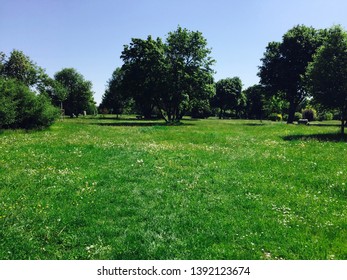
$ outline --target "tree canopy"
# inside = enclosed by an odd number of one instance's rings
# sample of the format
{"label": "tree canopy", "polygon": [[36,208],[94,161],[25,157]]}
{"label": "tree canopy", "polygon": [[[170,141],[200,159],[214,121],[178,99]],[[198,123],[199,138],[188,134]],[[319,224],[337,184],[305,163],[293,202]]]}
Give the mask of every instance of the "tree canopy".
{"label": "tree canopy", "polygon": [[[85,111],[92,113],[95,105],[93,97],[92,87],[92,83],[84,79],[84,77],[73,68],[65,68],[55,74],[54,77],[57,82],[59,82],[58,91],[55,93],[62,96],[57,96],[59,103],[63,101],[63,105],[66,114],[71,116],[73,115],[77,116]],[[67,96],[68,97],[64,96],[66,90],[67,92]],[[65,89],[61,89],[62,85]],[[61,91],[59,91],[59,86]]]}
{"label": "tree canopy", "polygon": [[264,56],[261,60],[262,64],[259,68],[260,83],[266,87],[266,89],[274,94],[281,94],[283,98],[289,102],[288,123],[294,122],[294,116],[297,106],[307,97],[308,93],[305,89],[304,82],[302,78],[306,71],[308,63],[312,61],[314,54],[319,46],[323,43],[324,31],[318,30],[303,25],[299,25],[294,27],[284,34],[281,42],[270,42],[267,47]]}
{"label": "tree canopy", "polygon": [[150,35],[147,40],[137,39],[132,39],[131,44],[125,46],[121,57],[124,63],[122,69],[124,72],[124,83],[129,93],[134,99],[138,107],[145,117],[149,117],[155,106],[166,122],[175,122],[180,120],[192,102],[196,99],[202,100],[203,99],[208,100],[214,91],[212,71],[211,67],[215,61],[209,55],[211,51],[207,46],[207,42],[200,31],[191,31],[179,27],[176,31],[169,33],[164,44],[160,38],[153,40]]}
{"label": "tree canopy", "polygon": [[328,30],[326,38],[323,45],[319,48],[307,70],[307,76],[309,89],[313,96],[315,101],[328,109],[339,109],[341,116],[341,133],[344,134],[344,128],[347,117],[347,32],[343,30],[341,26],[336,26]]}
{"label": "tree canopy", "polygon": [[220,119],[224,117],[227,110],[236,110],[236,112],[238,108],[242,103],[243,99],[242,92],[242,80],[238,77],[234,77],[232,78],[228,78],[219,80],[216,84],[216,94],[214,97],[213,102],[214,106],[219,108],[219,117]]}
{"label": "tree canopy", "polygon": [[123,81],[123,70],[120,68],[116,68],[112,75],[112,77],[108,80],[105,92],[102,98],[101,104],[99,106],[102,112],[106,109],[108,113],[118,114],[116,115],[122,114],[124,109],[130,98],[126,93],[124,88]]}

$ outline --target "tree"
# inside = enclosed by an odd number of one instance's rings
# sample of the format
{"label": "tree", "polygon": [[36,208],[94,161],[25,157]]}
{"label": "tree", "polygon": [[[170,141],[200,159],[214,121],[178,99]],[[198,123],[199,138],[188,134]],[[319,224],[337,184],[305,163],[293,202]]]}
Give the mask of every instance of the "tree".
{"label": "tree", "polygon": [[214,96],[213,103],[214,107],[218,107],[220,111],[219,112],[219,117],[220,119],[224,117],[227,110],[237,110],[241,105],[243,100],[242,89],[242,80],[238,77],[234,77],[232,78],[228,78],[219,80],[216,84],[216,95]]}
{"label": "tree", "polygon": [[263,65],[259,67],[259,75],[261,84],[265,86],[270,93],[277,94],[282,94],[282,97],[289,102],[288,123],[293,123],[295,112],[299,104],[304,101],[308,94],[305,89],[304,82],[302,78],[306,71],[308,63],[312,61],[314,54],[318,47],[322,44],[325,33],[324,31],[318,31],[311,27],[307,27],[303,25],[298,25],[288,31],[283,37],[282,42],[270,42],[267,47],[264,56],[261,60]]}
{"label": "tree", "polygon": [[1,52],[0,53],[0,76],[2,75],[3,71],[3,69],[5,61],[6,56],[5,53]]}
{"label": "tree", "polygon": [[122,92],[135,100],[135,104],[139,113],[143,114],[145,118],[150,118],[156,105],[158,105],[159,95],[164,89],[165,76],[164,61],[164,46],[160,38],[153,40],[151,36],[148,36],[147,40],[133,38],[130,45],[125,45],[121,57],[124,63],[121,69],[122,73],[122,88],[127,90]]}
{"label": "tree", "polygon": [[207,47],[207,42],[199,31],[193,32],[179,27],[175,32],[169,32],[165,45],[159,37],[155,41],[149,36],[147,40],[137,39],[132,39],[130,46],[126,45],[121,56],[124,62],[122,69],[124,72],[123,84],[134,99],[138,107],[146,117],[150,117],[155,107],[167,122],[178,122],[190,107],[191,103],[197,100],[208,100],[214,92],[212,71],[211,67],[214,61],[209,55],[211,51]]}
{"label": "tree", "polygon": [[0,128],[22,128],[27,129],[49,127],[59,115],[57,108],[53,107],[48,99],[43,95],[37,95],[29,89],[29,87],[16,79],[5,78],[0,78]]}
{"label": "tree", "polygon": [[176,31],[169,33],[166,42],[165,54],[166,62],[166,71],[165,75],[166,85],[165,84],[166,91],[161,97],[158,103],[160,108],[165,111],[167,121],[172,122],[180,121],[188,107],[190,102],[194,100],[208,100],[214,94],[213,75],[214,72],[211,67],[215,61],[209,56],[211,51],[207,46],[207,42],[200,31],[190,31],[184,28],[178,27]]}
{"label": "tree", "polygon": [[125,107],[129,101],[130,97],[126,93],[126,92],[123,86],[123,80],[124,74],[121,68],[116,68],[111,77],[107,83],[107,87],[103,96],[102,101],[99,107],[101,110],[106,109],[112,113],[117,114],[122,114]]}
{"label": "tree", "polygon": [[33,86],[37,84],[40,76],[40,72],[44,71],[28,58],[22,51],[17,50],[13,50],[10,55],[6,61],[4,54],[1,55],[3,61],[2,66],[1,72],[2,76],[9,78],[13,78],[21,82],[27,86]]}
{"label": "tree", "polygon": [[[77,116],[84,111],[91,113],[93,113],[93,108],[95,107],[95,103],[93,98],[92,85],[91,81],[86,81],[82,75],[72,68],[65,68],[55,74],[54,77],[57,83],[55,85],[55,94],[60,102],[62,102],[65,109],[65,113],[68,115],[73,116],[73,115]],[[67,97],[64,101],[66,92],[67,90]]]}
{"label": "tree", "polygon": [[265,95],[265,91],[263,86],[259,85],[253,85],[245,90],[244,93],[246,96],[246,105],[247,117],[250,119],[257,119],[262,120],[264,116]]}
{"label": "tree", "polygon": [[344,134],[344,129],[347,118],[347,32],[340,26],[334,26],[329,30],[324,44],[320,47],[315,55],[313,60],[309,65],[306,76],[309,88],[314,99],[318,103],[324,108],[329,109],[339,109],[341,116],[341,134]]}

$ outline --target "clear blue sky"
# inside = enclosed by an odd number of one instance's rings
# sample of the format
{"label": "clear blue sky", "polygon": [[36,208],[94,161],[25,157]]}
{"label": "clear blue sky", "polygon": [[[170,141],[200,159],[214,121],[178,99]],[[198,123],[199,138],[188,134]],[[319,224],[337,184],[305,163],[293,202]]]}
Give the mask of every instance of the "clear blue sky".
{"label": "clear blue sky", "polygon": [[129,43],[132,37],[145,38],[149,35],[165,39],[167,33],[176,29],[178,25],[194,31],[198,30],[202,32],[212,50],[212,57],[217,61],[214,67],[216,72],[215,79],[240,76],[245,88],[258,82],[257,71],[266,46],[270,41],[280,41],[283,34],[297,24],[303,24],[317,28],[328,28],[335,24],[340,24],[347,29],[347,0],[293,0],[289,1],[271,0],[132,0],[0,0],[0,50],[8,54],[14,49],[21,50],[40,66],[44,68],[50,76],[65,67],[74,67],[88,80],[92,81],[95,94],[95,100],[99,103],[104,92],[106,83],[115,68],[121,66],[122,62],[119,58],[124,45]]}

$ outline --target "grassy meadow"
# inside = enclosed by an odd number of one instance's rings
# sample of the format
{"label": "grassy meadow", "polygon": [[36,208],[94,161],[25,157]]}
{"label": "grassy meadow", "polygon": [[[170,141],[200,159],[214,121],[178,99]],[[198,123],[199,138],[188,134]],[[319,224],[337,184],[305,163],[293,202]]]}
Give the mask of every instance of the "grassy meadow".
{"label": "grassy meadow", "polygon": [[235,120],[184,120],[181,126],[167,126],[161,121],[141,121],[134,119],[104,118],[67,119],[57,122],[48,130],[31,132],[19,131],[0,131],[0,259],[347,259],[347,141],[338,137],[338,123],[330,122],[317,123],[310,126],[287,125],[283,123]]}

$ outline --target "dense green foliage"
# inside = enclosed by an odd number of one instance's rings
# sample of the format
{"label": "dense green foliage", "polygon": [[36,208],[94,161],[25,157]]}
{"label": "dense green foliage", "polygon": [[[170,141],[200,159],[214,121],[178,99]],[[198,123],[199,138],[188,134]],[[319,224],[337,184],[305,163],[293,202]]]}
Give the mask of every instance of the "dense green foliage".
{"label": "dense green foliage", "polygon": [[212,66],[214,61],[209,55],[211,50],[207,48],[207,42],[200,32],[195,32],[179,27],[176,31],[169,33],[164,44],[160,37],[154,40],[150,35],[146,40],[133,38],[130,44],[125,46],[121,56],[123,64],[116,77],[112,77],[109,83],[100,108],[107,108],[121,112],[128,100],[133,98],[138,113],[149,119],[153,114],[161,116],[168,122],[178,122],[188,111],[193,115],[205,115],[209,110],[209,100],[214,95],[213,73]]}
{"label": "dense green foliage", "polygon": [[323,45],[316,53],[313,61],[309,66],[307,70],[308,84],[315,101],[325,108],[330,109],[335,109],[339,110],[341,117],[341,133],[344,134],[344,128],[347,117],[347,32],[343,30],[340,26],[335,26],[329,30]]}
{"label": "dense green foliage", "polygon": [[244,106],[244,102],[245,98],[242,91],[242,81],[238,76],[233,78],[228,78],[220,80],[216,83],[216,93],[212,101],[213,106],[219,108],[219,119],[224,118],[227,110],[235,111],[235,114],[238,115],[240,108]]}
{"label": "dense green foliage", "polygon": [[0,78],[0,128],[23,128],[27,129],[38,128],[42,128],[50,126],[59,115],[59,111],[51,105],[50,101],[43,95],[37,95],[33,92],[24,84],[15,79],[8,79]]}
{"label": "dense green foliage", "polygon": [[267,90],[275,94],[280,94],[283,98],[289,102],[288,115],[288,123],[294,122],[294,115],[299,106],[305,99],[308,95],[302,76],[305,74],[308,63],[312,61],[315,52],[319,46],[323,43],[325,31],[320,30],[300,25],[289,30],[283,37],[282,42],[270,42],[267,47],[264,56],[261,60],[262,64],[259,68],[259,75],[261,79],[261,84],[265,86]]}
{"label": "dense green foliage", "polygon": [[19,131],[6,131],[0,134],[0,259],[346,259],[347,211],[346,195],[347,163],[341,155],[346,153],[346,144],[337,134],[339,122],[328,122],[323,126],[289,126],[281,123],[229,120],[183,120],[183,126],[168,126],[162,121],[137,121],[125,119],[67,119],[62,122],[57,122],[46,131],[23,133]]}
{"label": "dense green foliage", "polygon": [[107,83],[107,86],[100,105],[99,106],[99,111],[102,112],[106,111],[117,115],[122,114],[125,108],[129,106],[129,102],[131,98],[126,93],[125,85],[123,83],[123,72],[121,68],[118,68],[113,72],[112,76]]}
{"label": "dense green foliage", "polygon": [[43,78],[44,70],[38,66],[27,56],[21,51],[17,50],[13,50],[10,55],[6,60],[6,55],[2,53],[2,61],[0,64],[2,64],[0,75],[7,78],[14,79],[19,81],[23,84],[27,86],[35,86],[39,85]]}
{"label": "dense green foliage", "polygon": [[[65,110],[65,114],[72,116],[74,115],[77,116],[85,111],[90,114],[94,113],[96,109],[95,104],[93,99],[92,84],[90,81],[85,80],[82,74],[78,73],[75,69],[71,68],[65,68],[55,74],[54,77],[60,86],[56,86],[55,89],[56,89],[57,101],[59,101],[58,106],[62,102]],[[66,88],[62,91],[61,87]]]}

